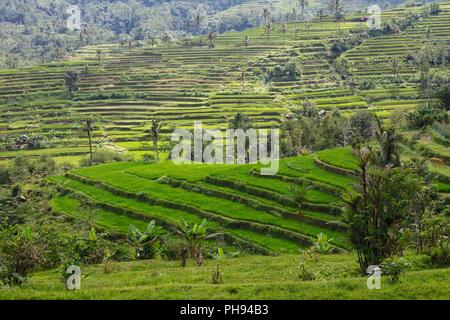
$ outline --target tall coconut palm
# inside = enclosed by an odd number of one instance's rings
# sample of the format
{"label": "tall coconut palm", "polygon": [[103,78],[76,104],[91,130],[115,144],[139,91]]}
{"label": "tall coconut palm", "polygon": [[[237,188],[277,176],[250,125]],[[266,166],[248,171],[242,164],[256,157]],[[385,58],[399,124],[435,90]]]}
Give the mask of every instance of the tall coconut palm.
{"label": "tall coconut palm", "polygon": [[331,0],[330,9],[331,12],[334,17],[334,21],[335,21],[338,33],[339,38],[341,34],[341,22],[345,20],[344,11],[344,6],[341,0]]}
{"label": "tall coconut palm", "polygon": [[91,116],[88,116],[84,121],[84,131],[87,133],[88,137],[89,149],[90,161],[91,165],[93,161],[93,154],[92,139],[92,135],[94,128],[95,123],[95,119]]}
{"label": "tall coconut palm", "polygon": [[207,35],[207,36],[209,43],[209,48],[214,48],[214,46],[215,48],[214,41],[216,38],[217,37],[217,33],[213,31],[210,31]]}
{"label": "tall coconut palm", "polygon": [[379,154],[377,158],[378,166],[381,168],[396,167],[400,165],[400,143],[402,139],[401,135],[397,131],[397,127],[394,125],[389,125],[388,127],[384,127],[381,123],[378,117],[375,116],[377,125],[377,129],[375,132],[375,137],[377,141],[380,148]]}
{"label": "tall coconut palm", "polygon": [[286,23],[281,23],[280,27],[280,31],[279,29],[280,33],[284,34],[283,35],[283,39],[285,45],[286,42],[286,39],[287,27]]}
{"label": "tall coconut palm", "polygon": [[317,14],[319,18],[321,25],[321,29],[323,29],[323,21],[325,17],[325,13],[323,8],[322,8],[318,10]]}
{"label": "tall coconut palm", "polygon": [[246,36],[244,39],[244,44],[246,55],[248,54],[248,47],[250,46],[251,40],[249,36]]}
{"label": "tall coconut palm", "polygon": [[263,8],[262,14],[264,21],[264,25],[267,25],[270,14],[269,8],[265,7],[266,8]]}
{"label": "tall coconut palm", "polygon": [[309,0],[298,0],[300,10],[301,18],[303,21],[306,17],[306,12],[307,8],[309,5]]}
{"label": "tall coconut palm", "polygon": [[393,58],[390,63],[393,76],[397,82],[399,82],[400,72],[400,60],[397,58]]}
{"label": "tall coconut palm", "polygon": [[267,38],[270,39],[270,37],[272,29],[271,23],[269,22],[268,24],[263,27],[264,33],[263,31],[263,35],[267,35]]}

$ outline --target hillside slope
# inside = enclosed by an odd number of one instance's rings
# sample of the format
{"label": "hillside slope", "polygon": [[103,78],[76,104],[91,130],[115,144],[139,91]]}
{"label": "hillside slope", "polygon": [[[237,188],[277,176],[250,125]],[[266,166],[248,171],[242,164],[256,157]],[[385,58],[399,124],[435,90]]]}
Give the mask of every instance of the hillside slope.
{"label": "hillside slope", "polygon": [[[77,161],[88,152],[87,139],[80,128],[82,120],[88,113],[98,117],[100,124],[93,136],[97,146],[113,144],[113,148],[126,148],[138,159],[149,150],[143,141],[148,134],[149,120],[155,118],[164,119],[166,123],[161,141],[161,149],[167,149],[167,135],[175,128],[191,128],[194,120],[202,120],[205,127],[223,127],[230,117],[241,111],[250,116],[256,125],[263,128],[277,126],[285,114],[310,102],[320,110],[340,110],[344,115],[358,110],[370,110],[382,117],[387,117],[399,110],[409,110],[424,102],[419,84],[419,69],[403,61],[406,54],[431,42],[431,46],[445,45],[450,40],[450,27],[446,23],[450,16],[450,4],[442,4],[442,13],[422,18],[416,26],[396,35],[383,35],[367,39],[343,55],[351,66],[347,71],[358,87],[343,78],[329,58],[330,46],[338,39],[336,24],[327,18],[323,21],[313,20],[308,28],[302,23],[289,22],[284,33],[277,24],[268,37],[260,26],[240,32],[230,32],[217,36],[211,49],[206,38],[187,39],[169,44],[153,46],[140,43],[91,46],[80,49],[71,59],[31,68],[0,72],[0,133],[3,141],[0,160],[7,160],[19,155],[49,154],[61,161]],[[264,83],[257,72],[288,63],[292,58],[297,60],[302,74],[299,80]],[[40,136],[44,140],[39,148],[19,150],[14,146],[14,141],[23,134]],[[79,71],[78,89],[73,99],[69,98],[63,75],[70,70]],[[342,32],[353,31],[363,26],[360,15],[348,16],[340,25]],[[379,79],[390,72],[389,62],[396,58],[401,61],[398,75]],[[385,19],[393,15],[403,16],[419,7],[384,12]],[[436,71],[448,69],[448,65],[443,67],[433,67]],[[251,45],[243,46],[247,36]],[[431,29],[432,40],[426,37]],[[399,75],[402,84],[396,83]]]}

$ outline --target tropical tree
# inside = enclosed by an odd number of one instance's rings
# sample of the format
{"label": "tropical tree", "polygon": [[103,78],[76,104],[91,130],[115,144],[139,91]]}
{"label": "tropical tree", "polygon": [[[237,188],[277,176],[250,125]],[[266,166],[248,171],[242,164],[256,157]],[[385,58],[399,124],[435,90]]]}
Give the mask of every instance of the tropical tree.
{"label": "tropical tree", "polygon": [[264,26],[263,27],[263,31],[264,29],[263,35],[267,35],[267,38],[270,39],[270,37],[272,29],[271,23],[270,22]]}
{"label": "tropical tree", "polygon": [[323,23],[325,16],[326,16],[323,8],[320,8],[318,11],[317,15],[318,15],[320,23],[321,23],[321,29],[323,29]]}
{"label": "tropical tree", "polygon": [[415,179],[413,179],[412,172],[401,167],[396,168],[390,167],[379,167],[376,153],[369,147],[356,147],[355,152],[359,165],[359,182],[346,200],[347,208],[344,214],[344,223],[348,228],[351,240],[357,252],[361,272],[365,272],[368,266],[381,264],[384,259],[388,258],[399,251],[399,241],[401,237],[401,229],[410,211],[410,202],[408,190],[418,186]]}
{"label": "tropical tree", "polygon": [[152,119],[151,124],[151,136],[153,144],[154,153],[155,161],[159,163],[159,150],[158,146],[159,138],[161,130],[165,123],[160,120],[156,119]]}
{"label": "tropical tree", "polygon": [[79,75],[77,71],[73,70],[72,70],[65,72],[65,82],[69,93],[72,97],[76,90],[78,90],[77,84],[78,76]]}
{"label": "tropical tree", "polygon": [[306,14],[305,16],[306,10],[309,5],[309,0],[298,0],[299,7],[301,15],[301,19],[304,20],[306,16]]}
{"label": "tropical tree", "polygon": [[214,46],[215,48],[214,41],[216,38],[217,37],[217,33],[213,31],[210,31],[207,35],[207,36],[209,43],[209,48],[214,48]]}
{"label": "tropical tree", "polygon": [[400,60],[397,58],[393,58],[390,63],[393,76],[398,84],[399,80],[400,82]]}
{"label": "tropical tree", "polygon": [[248,47],[250,46],[251,40],[249,36],[246,36],[244,39],[244,44],[246,56],[248,53]]}
{"label": "tropical tree", "polygon": [[400,165],[400,142],[402,141],[402,137],[398,132],[396,125],[392,124],[386,127],[382,125],[378,117],[375,116],[377,126],[377,130],[375,130],[375,137],[378,143],[379,148],[377,160],[380,168],[396,167]]}
{"label": "tropical tree", "polygon": [[240,76],[241,86],[242,95],[243,94],[245,94],[245,75],[246,71],[245,68],[242,68]]}
{"label": "tropical tree", "polygon": [[199,225],[199,223],[189,224],[185,220],[181,220],[176,231],[182,238],[185,244],[184,251],[190,253],[190,256],[195,259],[197,265],[201,266],[203,262],[202,248],[205,240],[217,237],[219,233],[208,234],[206,226],[207,222],[205,218]]}
{"label": "tropical tree", "polygon": [[309,188],[309,186],[301,185],[290,185],[289,190],[295,203],[296,203],[299,215],[303,215],[302,211],[306,202],[307,202],[307,191]]}
{"label": "tropical tree", "polygon": [[92,138],[92,134],[94,129],[95,121],[95,120],[92,116],[88,116],[84,121],[84,130],[87,134],[88,135],[89,151],[90,159],[90,163],[92,163],[93,159],[93,155]]}
{"label": "tropical tree", "polygon": [[156,226],[155,221],[152,220],[147,226],[146,231],[142,232],[136,227],[133,225],[129,225],[128,236],[128,241],[135,249],[137,259],[150,259],[154,257],[156,253],[155,246],[159,239],[162,234],[162,230],[160,227]]}
{"label": "tropical tree", "polygon": [[96,52],[96,59],[98,62],[102,62],[101,61],[102,50],[101,49],[97,49]]}
{"label": "tropical tree", "polygon": [[280,24],[280,28],[279,32],[283,34],[283,39],[285,45],[286,39],[287,28],[286,23],[282,23]]}
{"label": "tropical tree", "polygon": [[269,17],[270,17],[270,13],[269,8],[265,7],[262,9],[262,13],[264,24],[265,25],[267,25]]}
{"label": "tropical tree", "polygon": [[194,20],[194,22],[196,26],[196,30],[198,34],[200,32],[200,28],[201,24],[204,19],[204,18],[199,10],[198,12],[197,10]]}
{"label": "tropical tree", "polygon": [[232,129],[241,129],[245,131],[248,129],[253,128],[253,124],[251,118],[241,112],[237,112],[235,116],[229,121],[229,128]]}
{"label": "tropical tree", "polygon": [[339,38],[341,34],[341,32],[340,24],[345,19],[344,12],[344,6],[341,0],[331,0],[330,6],[330,10],[334,18],[336,25],[338,33]]}

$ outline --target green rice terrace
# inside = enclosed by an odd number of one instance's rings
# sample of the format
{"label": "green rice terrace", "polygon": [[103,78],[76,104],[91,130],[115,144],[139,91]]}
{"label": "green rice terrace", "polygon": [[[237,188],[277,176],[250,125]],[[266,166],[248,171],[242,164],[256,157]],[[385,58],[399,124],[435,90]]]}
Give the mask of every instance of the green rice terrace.
{"label": "green rice terrace", "polygon": [[[450,2],[387,5],[381,14],[382,29],[367,31],[366,1],[345,1],[345,15],[337,0],[331,14],[323,14],[321,1],[297,1],[315,9],[311,19],[271,16],[265,1],[243,1],[213,15],[216,20],[258,8],[263,14],[258,27],[243,27],[241,31],[184,33],[79,46],[68,56],[34,66],[0,70],[0,300],[23,299],[450,299]],[[262,173],[265,163],[250,163],[251,137],[243,142],[245,164],[206,163],[205,159],[177,165],[171,152],[176,144],[170,137],[177,128],[191,132],[200,120],[204,129],[278,129],[280,136],[279,170],[270,176]],[[81,290],[71,290],[67,268],[74,265],[82,267]],[[379,278],[369,268],[380,265],[382,287],[370,288],[368,280]],[[287,1],[275,1],[272,5],[282,12],[292,11]],[[274,136],[258,145],[258,152],[275,142]],[[226,148],[240,145],[237,140],[221,140]]]}
{"label": "green rice terrace", "polygon": [[[277,126],[285,115],[306,101],[313,103],[318,110],[340,110],[345,114],[360,110],[369,110],[384,118],[399,110],[411,110],[422,102],[417,80],[420,69],[403,61],[403,56],[418,49],[429,40],[426,35],[430,32],[434,45],[447,44],[450,40],[450,27],[447,22],[450,16],[450,4],[443,3],[441,14],[429,16],[418,21],[417,25],[398,34],[379,36],[367,39],[344,54],[349,66],[346,70],[355,80],[369,82],[384,77],[402,77],[402,85],[388,83],[366,89],[353,88],[337,76],[328,58],[329,46],[337,39],[336,25],[329,17],[321,20],[313,19],[309,25],[291,22],[283,28],[275,24],[267,36],[262,27],[217,35],[213,48],[206,47],[207,37],[181,40],[168,44],[151,45],[141,42],[124,45],[116,44],[84,47],[66,60],[24,69],[0,71],[0,132],[6,142],[23,134],[38,134],[46,141],[46,149],[0,151],[0,159],[6,161],[18,155],[34,155],[48,154],[56,158],[58,162],[75,162],[88,153],[88,143],[79,123],[84,114],[92,114],[101,120],[102,126],[94,132],[94,138],[99,144],[115,150],[127,150],[139,160],[148,151],[142,140],[146,135],[149,119],[163,119],[168,124],[164,130],[166,135],[174,128],[192,127],[194,120],[201,120],[206,127],[220,128],[237,112],[243,112],[252,118],[257,126],[263,128]],[[264,84],[253,73],[259,67],[267,69],[293,58],[297,59],[301,73],[301,79]],[[68,70],[79,71],[78,88],[73,99],[69,99],[64,79]],[[344,32],[365,28],[365,22],[353,22],[362,16],[349,15],[340,24],[340,30]],[[383,12],[382,19],[389,19],[391,15],[401,16],[419,9],[411,8]],[[401,56],[399,67],[393,75],[390,60]],[[160,141],[164,148],[168,136]]]}

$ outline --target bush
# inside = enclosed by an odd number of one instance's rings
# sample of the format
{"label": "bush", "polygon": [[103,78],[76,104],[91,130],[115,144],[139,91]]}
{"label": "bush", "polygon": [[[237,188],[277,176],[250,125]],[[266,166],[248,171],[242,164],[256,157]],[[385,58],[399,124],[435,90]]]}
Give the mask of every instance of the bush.
{"label": "bush", "polygon": [[12,182],[10,173],[9,169],[5,166],[0,166],[0,185],[8,185]]}
{"label": "bush", "polygon": [[160,246],[159,253],[162,259],[173,261],[180,260],[181,258],[181,252],[184,246],[183,242],[181,239],[177,238],[162,238]]}
{"label": "bush", "polygon": [[89,156],[85,158],[80,161],[80,165],[83,166],[88,166],[98,164],[113,162],[122,162],[131,161],[132,159],[131,157],[121,153],[112,151],[113,150],[102,149],[98,149],[100,150],[94,151],[92,157],[92,161]]}
{"label": "bush", "polygon": [[46,246],[28,227],[20,228],[16,226],[2,228],[0,232],[0,283],[8,285],[20,285],[25,282],[27,275],[31,272],[43,266],[45,261]]}
{"label": "bush", "polygon": [[392,285],[393,284],[397,283],[399,280],[401,275],[409,268],[411,264],[404,259],[402,258],[397,258],[393,257],[385,260],[381,265],[381,269],[383,274],[388,276],[389,281]]}
{"label": "bush", "polygon": [[51,156],[47,155],[42,155],[38,157],[38,158],[35,162],[35,173],[41,176],[46,176],[51,174],[55,172],[57,168],[56,162],[54,160]]}
{"label": "bush", "polygon": [[413,111],[406,114],[407,123],[410,128],[421,128],[428,125],[432,125],[435,122],[448,121],[448,116],[447,112],[441,109],[432,106],[424,105],[418,107]]}
{"label": "bush", "polygon": [[301,72],[297,64],[294,60],[292,60],[285,64],[277,65],[276,65],[272,70],[268,72],[265,78],[266,83],[267,82],[276,81],[295,81],[300,80],[301,76]]}

